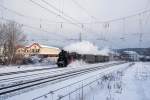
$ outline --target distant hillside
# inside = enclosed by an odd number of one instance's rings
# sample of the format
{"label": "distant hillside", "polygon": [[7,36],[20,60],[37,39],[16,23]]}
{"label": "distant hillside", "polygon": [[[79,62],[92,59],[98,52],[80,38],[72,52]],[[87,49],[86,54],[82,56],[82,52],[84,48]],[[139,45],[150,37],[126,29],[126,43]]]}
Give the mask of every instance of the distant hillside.
{"label": "distant hillside", "polygon": [[145,55],[150,56],[150,48],[127,48],[123,49],[117,49],[117,52],[122,53],[124,51],[134,51],[141,55]]}

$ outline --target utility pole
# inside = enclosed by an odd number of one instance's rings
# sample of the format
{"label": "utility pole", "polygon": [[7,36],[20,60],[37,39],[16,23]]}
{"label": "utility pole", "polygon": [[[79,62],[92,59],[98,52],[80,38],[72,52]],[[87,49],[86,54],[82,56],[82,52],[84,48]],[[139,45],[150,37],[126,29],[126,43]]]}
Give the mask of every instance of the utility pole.
{"label": "utility pole", "polygon": [[[4,12],[3,8],[0,8],[1,12],[1,16],[3,19],[4,15],[3,17]],[[3,7],[4,2],[5,1],[1,0],[0,3]]]}
{"label": "utility pole", "polygon": [[79,40],[81,43],[82,39],[82,35],[80,31],[79,36]]}
{"label": "utility pole", "polygon": [[79,33],[79,41],[81,42],[82,41],[82,37],[83,31],[84,25],[82,23],[81,25],[82,31],[81,29],[82,32]]}
{"label": "utility pole", "polygon": [[142,37],[143,37],[142,30],[142,23],[141,14],[139,14],[139,31],[140,29],[139,38],[139,46],[141,49]]}

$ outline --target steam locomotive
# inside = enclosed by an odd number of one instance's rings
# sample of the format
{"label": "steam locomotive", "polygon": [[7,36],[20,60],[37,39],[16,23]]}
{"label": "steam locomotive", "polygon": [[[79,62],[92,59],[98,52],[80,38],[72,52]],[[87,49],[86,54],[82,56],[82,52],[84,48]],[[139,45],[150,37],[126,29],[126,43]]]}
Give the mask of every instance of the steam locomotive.
{"label": "steam locomotive", "polygon": [[82,60],[86,62],[87,63],[94,63],[105,62],[109,61],[109,56],[104,55],[100,55],[88,54],[80,54],[75,52],[71,52],[71,53],[64,50],[62,50],[59,54],[57,62],[58,67],[67,67],[67,65],[76,60]]}

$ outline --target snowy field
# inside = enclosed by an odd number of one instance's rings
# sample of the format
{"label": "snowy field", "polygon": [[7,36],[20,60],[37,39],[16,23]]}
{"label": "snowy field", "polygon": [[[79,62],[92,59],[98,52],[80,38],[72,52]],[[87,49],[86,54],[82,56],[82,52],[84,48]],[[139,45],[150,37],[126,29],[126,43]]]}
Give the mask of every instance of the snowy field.
{"label": "snowy field", "polygon": [[89,73],[90,74],[82,75],[79,77],[72,78],[58,83],[54,84],[38,89],[25,93],[9,98],[7,99],[10,100],[101,100],[150,100],[150,63],[147,63],[137,62],[132,66],[128,66],[132,63],[128,63],[120,65],[116,65],[116,66],[101,70]]}
{"label": "snowy field", "polygon": [[[103,72],[108,73],[112,70],[116,70],[116,69],[128,66],[128,64],[124,64],[121,66],[117,65],[119,66],[114,66],[112,69],[112,67],[105,69],[104,69],[100,71],[93,72],[85,75],[79,76],[81,77],[77,77],[64,81],[63,81],[59,83],[53,84],[49,86],[39,89],[26,93],[20,95],[10,98],[10,100],[20,100],[20,99],[25,97],[25,99],[23,100],[30,100],[45,93],[47,93],[52,90],[57,89],[62,87],[73,83],[84,79],[98,74],[98,73],[102,73]],[[73,86],[70,90],[72,90],[76,88],[75,86],[77,85]],[[87,80],[87,82],[91,81],[91,79],[89,80]],[[58,93],[60,92],[62,91],[58,91]],[[69,92],[68,90],[66,93]],[[93,79],[95,79],[94,77]]]}

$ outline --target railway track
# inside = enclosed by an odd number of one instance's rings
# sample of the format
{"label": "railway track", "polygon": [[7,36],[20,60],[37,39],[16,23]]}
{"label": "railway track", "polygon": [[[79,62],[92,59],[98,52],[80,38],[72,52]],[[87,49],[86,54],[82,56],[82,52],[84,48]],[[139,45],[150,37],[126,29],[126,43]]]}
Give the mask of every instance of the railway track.
{"label": "railway track", "polygon": [[46,70],[57,68],[58,67],[53,67],[51,68],[43,68],[30,70],[17,71],[13,72],[4,73],[0,73],[0,77],[1,76],[11,75],[24,73],[33,72]]}
{"label": "railway track", "polygon": [[46,70],[46,73],[45,71],[43,72],[40,71],[40,73],[31,74],[27,75],[24,75],[16,76],[8,78],[1,78],[0,80],[1,84],[0,82],[0,88],[7,84],[6,82],[10,83],[8,84],[18,82],[19,84],[19,81],[29,80],[29,78],[36,76],[50,75],[60,72],[64,71],[62,72],[66,71],[70,71],[70,69],[73,70],[81,68],[79,67],[75,68],[77,67],[72,67],[70,68],[60,68],[53,70]]}
{"label": "railway track", "polygon": [[66,79],[77,76],[83,74],[90,73],[88,72],[96,71],[100,69],[111,67],[117,65],[122,64],[124,63],[112,63],[114,64],[110,64],[102,66],[96,66],[91,68],[87,68],[79,70],[75,70],[74,72],[74,70],[63,73],[61,73],[45,77],[41,77],[33,80],[29,80],[21,83],[11,85],[6,87],[0,88],[0,96],[1,96],[11,93],[22,90],[28,88],[40,85],[46,83],[51,82],[55,82]]}
{"label": "railway track", "polygon": [[27,75],[19,75],[23,73],[20,73],[20,74],[16,76],[17,75],[13,76],[8,77],[10,78],[2,77],[0,79],[0,88],[3,87],[18,83],[21,83],[26,80],[33,79],[33,78],[45,75],[45,76],[48,75],[46,76],[50,75],[60,72],[64,71],[62,72],[66,71],[64,72],[69,71],[80,69],[82,69],[86,67],[87,66],[82,67],[74,67],[64,68],[60,68],[53,70],[53,67],[51,71],[50,69],[45,71],[42,70],[37,73],[32,73],[28,74],[27,72]]}

